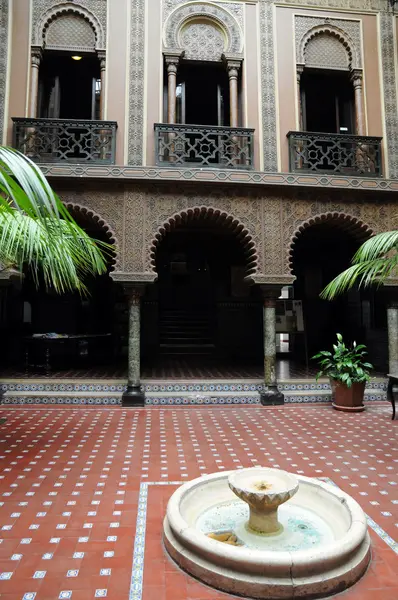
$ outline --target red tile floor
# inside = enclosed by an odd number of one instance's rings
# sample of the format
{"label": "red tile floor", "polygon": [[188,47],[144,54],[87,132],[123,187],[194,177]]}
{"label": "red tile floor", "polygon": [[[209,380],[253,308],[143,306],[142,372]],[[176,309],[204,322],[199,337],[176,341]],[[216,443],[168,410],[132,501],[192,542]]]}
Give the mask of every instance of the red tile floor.
{"label": "red tile floor", "polygon": [[161,541],[162,523],[168,499],[178,484],[206,473],[258,465],[268,465],[315,477],[328,478],[359,501],[372,522],[373,561],[368,572],[356,586],[336,597],[342,600],[398,600],[398,528],[398,421],[391,422],[389,405],[372,403],[365,413],[346,415],[324,406],[182,408],[156,408],[148,409],[43,407],[35,408],[0,407],[0,417],[8,419],[0,428],[0,529],[0,600],[54,600],[60,598],[79,600],[94,598],[141,600],[226,600],[229,596],[208,588],[180,571],[164,554]]}

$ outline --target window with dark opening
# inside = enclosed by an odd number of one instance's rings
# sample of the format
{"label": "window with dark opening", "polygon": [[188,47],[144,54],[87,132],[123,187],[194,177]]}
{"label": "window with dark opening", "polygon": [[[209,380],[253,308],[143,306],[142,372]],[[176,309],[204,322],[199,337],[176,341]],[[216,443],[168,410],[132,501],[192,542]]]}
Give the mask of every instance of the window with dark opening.
{"label": "window with dark opening", "polygon": [[228,76],[224,64],[210,63],[203,64],[191,62],[179,65],[177,77],[176,102],[176,121],[183,124],[217,126],[229,126],[229,89]]}
{"label": "window with dark opening", "polygon": [[333,71],[321,72],[313,70],[305,70],[301,77],[302,126],[304,131],[326,133],[349,134],[355,133],[354,105],[354,92],[349,73],[342,71]]}
{"label": "window with dark opening", "polygon": [[78,60],[74,60],[70,54],[66,55],[61,53],[49,52],[44,54],[44,58],[40,68],[39,109],[39,118],[50,118],[96,120],[100,119],[100,107],[101,85],[99,59],[94,55],[82,55]]}

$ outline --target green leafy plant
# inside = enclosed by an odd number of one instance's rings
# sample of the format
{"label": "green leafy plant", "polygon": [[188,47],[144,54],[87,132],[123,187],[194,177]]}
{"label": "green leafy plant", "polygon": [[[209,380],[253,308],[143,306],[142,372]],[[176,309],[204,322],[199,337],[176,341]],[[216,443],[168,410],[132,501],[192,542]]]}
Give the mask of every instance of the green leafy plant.
{"label": "green leafy plant", "polygon": [[58,293],[77,291],[83,294],[87,292],[84,280],[88,277],[106,273],[107,268],[106,259],[112,257],[112,247],[100,241],[93,239],[77,225],[65,206],[51,188],[42,172],[32,161],[14,149],[0,146],[0,270],[16,269],[21,273],[26,265],[30,271],[37,286],[41,281],[46,288],[54,290]]}
{"label": "green leafy plant", "polygon": [[390,276],[395,276],[398,268],[398,230],[377,234],[364,242],[353,257],[351,266],[341,273],[332,281],[328,284],[321,294],[321,297],[328,300],[332,300],[338,295],[350,289],[355,286],[362,287],[368,287],[374,284],[379,286],[385,282]]}
{"label": "green leafy plant", "polygon": [[321,376],[326,376],[349,387],[354,383],[364,383],[370,380],[370,371],[374,367],[364,358],[367,354],[365,345],[361,344],[357,345],[354,341],[351,347],[344,343],[342,335],[337,333],[337,343],[333,345],[333,352],[327,351],[321,351],[312,358],[319,362],[320,369],[316,377],[317,381]]}

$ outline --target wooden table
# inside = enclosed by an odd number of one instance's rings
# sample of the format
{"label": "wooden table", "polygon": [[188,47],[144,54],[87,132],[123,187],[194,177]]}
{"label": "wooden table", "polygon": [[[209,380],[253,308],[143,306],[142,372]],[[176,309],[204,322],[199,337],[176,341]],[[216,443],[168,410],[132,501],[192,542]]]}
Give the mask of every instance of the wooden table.
{"label": "wooden table", "polygon": [[48,336],[44,334],[40,335],[30,336],[25,338],[25,368],[27,372],[32,368],[44,369],[47,376],[55,366],[64,367],[78,367],[85,366],[90,363],[95,364],[109,361],[112,356],[113,343],[111,334],[93,334]]}
{"label": "wooden table", "polygon": [[388,376],[387,399],[391,402],[393,411],[392,418],[392,420],[394,420],[396,415],[395,400],[393,389],[393,386],[396,385],[398,386],[398,374],[388,374]]}

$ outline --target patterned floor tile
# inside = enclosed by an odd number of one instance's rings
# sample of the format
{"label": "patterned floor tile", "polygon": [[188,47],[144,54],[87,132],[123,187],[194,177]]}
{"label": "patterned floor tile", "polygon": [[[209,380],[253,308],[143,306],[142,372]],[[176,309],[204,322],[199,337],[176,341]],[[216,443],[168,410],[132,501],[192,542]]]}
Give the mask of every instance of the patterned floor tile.
{"label": "patterned floor tile", "polygon": [[[0,592],[2,600],[29,600],[109,598],[152,600],[187,598],[194,600],[229,598],[193,580],[179,570],[164,554],[161,542],[161,525],[169,497],[178,484],[207,473],[260,465],[271,466],[309,476],[329,479],[356,499],[368,514],[373,546],[373,559],[370,571],[355,587],[341,595],[341,599],[398,600],[398,589],[395,574],[398,569],[398,422],[390,421],[390,407],[374,401],[363,414],[342,414],[327,406],[301,405],[277,407],[242,406],[140,409],[67,407],[0,407],[0,418],[7,418],[0,428]],[[142,586],[137,588],[136,570],[143,573]],[[139,525],[136,536],[137,514]]]}

